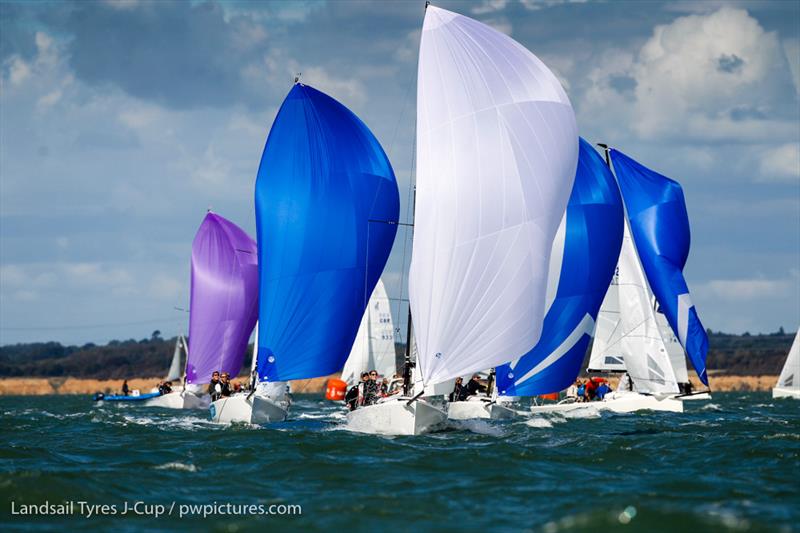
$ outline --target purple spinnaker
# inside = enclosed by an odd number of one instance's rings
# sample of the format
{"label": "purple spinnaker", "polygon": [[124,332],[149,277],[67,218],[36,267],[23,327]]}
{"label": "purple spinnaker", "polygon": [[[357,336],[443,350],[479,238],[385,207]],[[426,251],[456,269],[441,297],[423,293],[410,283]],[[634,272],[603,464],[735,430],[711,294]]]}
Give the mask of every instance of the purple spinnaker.
{"label": "purple spinnaker", "polygon": [[213,371],[227,372],[235,377],[241,370],[249,338],[258,317],[258,275],[256,242],[239,227],[226,219],[210,211],[203,221],[192,243],[190,315],[187,368],[187,384],[209,383]]}

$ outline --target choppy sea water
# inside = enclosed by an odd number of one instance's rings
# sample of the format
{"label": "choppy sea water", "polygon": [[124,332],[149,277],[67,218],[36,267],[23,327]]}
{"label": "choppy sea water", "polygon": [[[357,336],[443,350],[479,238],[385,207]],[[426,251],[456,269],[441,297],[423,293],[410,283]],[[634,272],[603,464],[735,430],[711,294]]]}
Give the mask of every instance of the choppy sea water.
{"label": "choppy sea water", "polygon": [[[565,417],[557,414],[504,422],[469,421],[426,436],[387,438],[343,431],[344,413],[341,407],[314,396],[297,396],[289,421],[268,427],[222,426],[209,422],[205,411],[175,411],[116,405],[94,406],[89,397],[0,397],[0,528],[7,530],[198,530],[241,531],[269,529],[315,531],[435,530],[450,531],[798,531],[800,514],[800,401],[772,400],[767,393],[716,393],[711,402],[690,402],[684,414],[662,413]],[[181,506],[215,504],[300,505],[302,515],[177,516]],[[27,504],[72,502],[72,515],[11,515]],[[115,505],[117,515],[84,517],[77,503]]]}

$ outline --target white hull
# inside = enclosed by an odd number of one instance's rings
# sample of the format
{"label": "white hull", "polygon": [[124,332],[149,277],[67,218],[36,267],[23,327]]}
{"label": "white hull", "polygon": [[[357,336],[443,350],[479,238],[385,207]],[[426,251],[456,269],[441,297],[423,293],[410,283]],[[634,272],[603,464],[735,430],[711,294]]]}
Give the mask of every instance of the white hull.
{"label": "white hull", "polygon": [[772,389],[772,398],[789,398],[800,399],[800,390],[792,389],[786,389],[777,387]]}
{"label": "white hull", "polygon": [[512,418],[516,415],[515,411],[503,405],[497,403],[493,403],[483,397],[482,399],[471,400],[452,402],[448,403],[447,418],[453,420],[484,419],[508,419]]}
{"label": "white hull", "polygon": [[659,397],[631,392],[610,393],[601,401],[565,403],[553,405],[532,406],[530,410],[534,413],[567,412],[580,410],[593,411],[610,411],[620,413],[628,413],[643,410],[674,412],[684,412],[683,402],[672,397]]}
{"label": "white hull", "polygon": [[347,429],[357,432],[384,435],[418,435],[429,432],[433,428],[446,420],[447,414],[442,410],[432,405],[423,399],[419,399],[408,405],[409,397],[400,397],[396,398],[389,398],[374,405],[359,408],[347,414]]}
{"label": "white hull", "polygon": [[681,395],[674,397],[681,401],[701,401],[711,400],[712,398],[711,394],[707,392],[698,393],[687,395]]}
{"label": "white hull", "polygon": [[189,392],[178,391],[156,397],[146,401],[145,406],[150,407],[157,407],[175,409],[205,409],[209,407],[210,403],[210,395],[198,396]]}
{"label": "white hull", "polygon": [[210,412],[212,421],[219,423],[239,423],[264,424],[285,421],[288,414],[288,402],[279,402],[265,396],[245,393],[238,393],[211,403]]}

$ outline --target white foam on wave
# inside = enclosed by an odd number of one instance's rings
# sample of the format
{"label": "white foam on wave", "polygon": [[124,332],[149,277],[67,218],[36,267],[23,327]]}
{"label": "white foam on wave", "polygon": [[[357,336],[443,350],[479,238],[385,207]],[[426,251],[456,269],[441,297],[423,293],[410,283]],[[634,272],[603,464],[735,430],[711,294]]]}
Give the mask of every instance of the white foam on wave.
{"label": "white foam on wave", "polygon": [[709,403],[700,408],[702,409],[700,410],[705,410],[720,411],[721,407],[717,404],[713,403]]}
{"label": "white foam on wave", "polygon": [[177,462],[170,462],[155,467],[155,469],[160,470],[170,470],[191,472],[195,472],[198,470],[196,466],[190,463],[189,464]]}
{"label": "white foam on wave", "polygon": [[595,408],[581,408],[573,410],[561,412],[560,414],[567,419],[593,419],[601,417],[600,411]]}
{"label": "white foam on wave", "polygon": [[553,422],[545,418],[537,417],[533,417],[525,421],[525,424],[530,427],[537,428],[548,428],[553,426]]}
{"label": "white foam on wave", "polygon": [[501,437],[505,436],[505,432],[499,427],[495,426],[484,420],[476,419],[471,419],[473,420],[449,421],[454,428],[466,430],[478,434],[497,437]]}

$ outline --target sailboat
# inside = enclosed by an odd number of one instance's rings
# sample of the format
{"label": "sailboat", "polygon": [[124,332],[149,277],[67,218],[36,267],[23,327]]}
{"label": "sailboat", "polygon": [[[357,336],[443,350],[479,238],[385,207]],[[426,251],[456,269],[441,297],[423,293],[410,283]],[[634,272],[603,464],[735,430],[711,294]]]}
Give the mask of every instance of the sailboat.
{"label": "sailboat", "polygon": [[396,355],[394,343],[394,332],[389,299],[383,282],[379,278],[363,316],[354,342],[342,372],[341,379],[351,385],[358,382],[362,373],[372,370],[376,370],[380,376],[391,378],[396,371]]}
{"label": "sailboat", "polygon": [[369,299],[383,271],[396,234],[399,210],[399,194],[394,173],[385,152],[367,126],[340,102],[296,79],[273,123],[261,159],[255,187],[255,198],[260,282],[255,387],[250,393],[235,395],[211,410],[216,421],[266,423],[284,420],[290,407],[287,381],[328,375],[340,370],[348,357]]}
{"label": "sailboat", "polygon": [[[210,398],[205,389],[213,371],[227,372],[236,377],[241,369],[249,335],[254,325],[257,308],[257,259],[255,242],[237,225],[221,216],[209,211],[204,218],[192,242],[189,340],[188,345],[182,336],[178,337],[167,381],[183,381],[182,389],[147,400],[147,406],[181,409],[206,409],[210,403]],[[185,365],[181,365],[182,352],[186,354]]]}
{"label": "sailboat", "polygon": [[[201,389],[194,387],[188,390],[184,386],[182,390],[175,390],[170,393],[154,397],[148,400],[145,405],[149,407],[158,407],[178,409],[206,409],[210,402],[210,396]],[[176,340],[173,356],[168,373],[164,381],[175,384],[176,388],[178,384],[183,382],[184,374],[188,353],[187,344],[183,335],[179,335]],[[153,390],[158,393],[158,388]]]}
{"label": "sailboat", "polygon": [[800,399],[800,329],[798,329],[786,360],[776,385],[772,391],[773,398],[791,398]]}
{"label": "sailboat", "polygon": [[412,393],[407,386],[404,394],[348,413],[348,427],[381,434],[417,434],[429,431],[447,415],[423,398],[425,388],[503,363],[530,350],[540,338],[551,245],[572,188],[578,156],[578,136],[573,109],[557,78],[536,56],[508,36],[470,18],[432,6],[427,6],[421,36],[417,85],[416,194],[413,247],[409,279],[410,312],[417,349],[416,370],[423,383]]}
{"label": "sailboat", "polygon": [[582,407],[627,412],[643,409],[683,412],[679,384],[679,379],[673,362],[677,355],[670,333],[675,330],[680,344],[689,357],[703,383],[708,384],[705,362],[708,345],[707,337],[693,305],[682,273],[689,251],[689,223],[682,190],[678,183],[647,168],[616,150],[608,149],[627,213],[618,267],[599,313],[588,371],[626,371],[632,383],[632,391],[620,391],[607,395],[604,401],[583,404],[533,407],[535,411],[569,410]]}
{"label": "sailboat", "polygon": [[541,339],[534,349],[515,361],[497,368],[497,390],[503,396],[534,396],[561,391],[574,382],[578,375],[590,340],[595,330],[595,321],[607,288],[615,273],[622,243],[624,219],[622,200],[613,176],[603,159],[587,141],[580,139],[579,163],[572,191],[566,211],[553,244],[550,266],[546,313]]}

